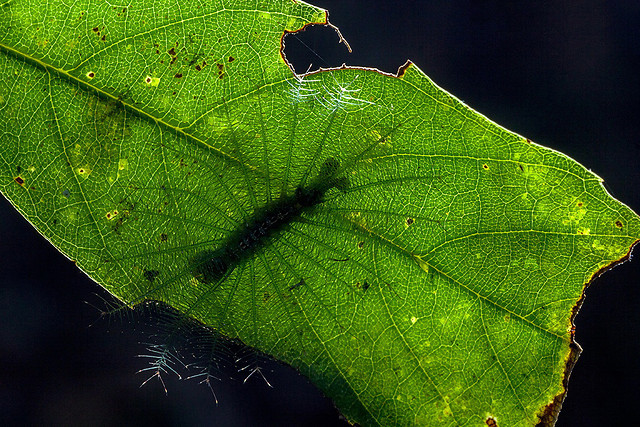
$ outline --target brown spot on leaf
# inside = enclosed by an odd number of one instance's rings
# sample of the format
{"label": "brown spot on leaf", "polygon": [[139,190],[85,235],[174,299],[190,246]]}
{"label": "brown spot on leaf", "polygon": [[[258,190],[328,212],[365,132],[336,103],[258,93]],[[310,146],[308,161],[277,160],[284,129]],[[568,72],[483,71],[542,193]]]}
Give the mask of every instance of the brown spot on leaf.
{"label": "brown spot on leaf", "polygon": [[232,56],[229,56],[228,61],[228,62],[232,62],[236,59]]}
{"label": "brown spot on leaf", "polygon": [[102,41],[106,41],[106,35],[103,35],[101,38]]}
{"label": "brown spot on leaf", "polygon": [[182,76],[182,73],[176,73],[174,77],[177,78],[182,78],[183,74]]}
{"label": "brown spot on leaf", "polygon": [[175,48],[172,47],[168,52],[171,56],[176,56]]}
{"label": "brown spot on leaf", "polygon": [[405,64],[404,64],[398,68],[397,75],[398,78],[402,78],[404,75],[407,69],[411,66],[411,62],[410,61],[406,61]]}
{"label": "brown spot on leaf", "polygon": [[411,226],[414,222],[414,219],[412,218],[407,218],[406,220],[406,224],[407,226]]}
{"label": "brown spot on leaf", "polygon": [[615,226],[619,228],[622,228],[623,227],[623,223],[619,220],[618,219],[615,223]]}
{"label": "brown spot on leaf", "polygon": [[94,78],[95,77],[95,73],[94,72],[90,72],[86,75],[90,78]]}
{"label": "brown spot on leaf", "polygon": [[166,233],[162,233],[160,236],[161,243],[162,242],[166,242],[168,239],[168,235]]}
{"label": "brown spot on leaf", "polygon": [[364,242],[363,241],[359,241],[357,245],[359,249],[362,249],[364,245]]}
{"label": "brown spot on leaf", "polygon": [[486,164],[483,164],[483,169],[488,170],[489,168],[490,167]]}
{"label": "brown spot on leaf", "polygon": [[520,164],[518,165],[521,171],[524,171],[524,169],[522,165]]}
{"label": "brown spot on leaf", "polygon": [[201,70],[201,66],[200,65],[196,65],[195,68],[198,72],[199,71]]}
{"label": "brown spot on leaf", "polygon": [[498,427],[498,425],[494,418],[490,417],[486,419],[486,422],[487,426],[492,427]]}
{"label": "brown spot on leaf", "polygon": [[216,65],[220,72],[222,72],[224,67],[223,64],[217,63],[216,64]]}
{"label": "brown spot on leaf", "polygon": [[94,32],[99,34],[99,28],[97,27],[95,27],[91,30]]}
{"label": "brown spot on leaf", "polygon": [[20,185],[23,185],[24,183],[24,179],[19,176],[14,178],[14,181]]}

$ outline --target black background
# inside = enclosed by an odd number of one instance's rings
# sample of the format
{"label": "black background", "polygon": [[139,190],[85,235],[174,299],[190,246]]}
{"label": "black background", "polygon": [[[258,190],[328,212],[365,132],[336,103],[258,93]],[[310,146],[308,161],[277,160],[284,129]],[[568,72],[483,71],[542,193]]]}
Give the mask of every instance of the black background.
{"label": "black background", "polygon": [[[496,122],[539,143],[569,155],[603,178],[610,192],[637,212],[640,208],[639,190],[640,122],[636,117],[640,104],[640,3],[636,1],[426,1],[316,0],[316,5],[330,9],[330,21],[339,27],[354,50],[350,56],[330,28],[316,27],[300,36],[323,59],[314,56],[301,44],[287,38],[287,54],[303,72],[311,60],[315,66],[366,65],[392,73],[409,58],[438,84]],[[168,397],[156,380],[139,389],[146,376],[134,373],[146,365],[134,355],[144,352],[145,334],[121,321],[99,321],[99,312],[85,302],[99,305],[106,293],[34,231],[4,200],[0,200],[0,419],[2,425],[95,426],[147,425],[162,426],[344,425],[330,401],[292,370],[270,361],[266,374],[274,389],[254,378],[245,385],[228,379],[214,384],[220,403],[218,407],[204,385],[167,378]],[[611,270],[592,284],[577,320],[577,339],[584,349],[571,377],[569,392],[557,426],[626,425],[637,418],[640,318],[638,313],[640,265],[636,260]]]}

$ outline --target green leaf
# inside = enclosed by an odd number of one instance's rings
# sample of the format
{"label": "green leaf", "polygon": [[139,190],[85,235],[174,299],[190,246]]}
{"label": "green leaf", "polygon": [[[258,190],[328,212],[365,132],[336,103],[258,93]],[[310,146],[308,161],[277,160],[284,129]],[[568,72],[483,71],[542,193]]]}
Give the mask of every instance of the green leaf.
{"label": "green leaf", "polygon": [[399,78],[361,69],[343,69],[295,78],[280,56],[281,34],[325,19],[324,12],[302,3],[267,1],[128,5],[48,3],[40,6],[11,0],[0,7],[0,121],[2,125],[0,189],[36,228],[99,283],[130,306],[148,299],[162,300],[217,331],[297,367],[333,399],[348,419],[367,425],[480,425],[492,417],[501,425],[536,425],[541,417],[549,424],[563,395],[565,373],[575,358],[570,322],[585,285],[596,273],[625,257],[638,238],[639,217],[604,192],[600,179],[567,157],[537,145],[494,124],[434,85],[417,67],[408,64]]}

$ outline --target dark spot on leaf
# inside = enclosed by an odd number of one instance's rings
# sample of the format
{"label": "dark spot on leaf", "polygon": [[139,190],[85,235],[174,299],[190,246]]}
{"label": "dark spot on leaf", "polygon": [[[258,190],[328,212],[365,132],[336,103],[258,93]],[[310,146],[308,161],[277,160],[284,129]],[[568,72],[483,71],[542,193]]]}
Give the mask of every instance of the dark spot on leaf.
{"label": "dark spot on leaf", "polygon": [[217,63],[216,64],[216,65],[220,72],[222,72],[224,67],[223,64]]}
{"label": "dark spot on leaf", "polygon": [[53,225],[57,225],[58,221],[57,219],[53,219]]}
{"label": "dark spot on leaf", "polygon": [[19,176],[14,178],[15,182],[19,184],[19,185],[23,185],[24,183],[24,179]]}
{"label": "dark spot on leaf", "polygon": [[198,72],[199,71],[201,70],[201,66],[200,65],[196,65],[195,68]]}
{"label": "dark spot on leaf", "polygon": [[532,142],[528,137],[526,140],[527,143],[532,143]]}
{"label": "dark spot on leaf", "polygon": [[618,219],[615,223],[616,227],[621,228],[623,227],[623,223],[619,220]]}
{"label": "dark spot on leaf", "polygon": [[490,169],[488,168],[490,167],[486,164],[482,164],[484,165],[482,167],[486,170]]}
{"label": "dark spot on leaf", "polygon": [[229,56],[228,61],[228,62],[232,62],[236,59],[232,56]]}
{"label": "dark spot on leaf", "polygon": [[524,169],[522,165],[520,164],[518,165],[521,171],[524,171]]}
{"label": "dark spot on leaf", "polygon": [[146,280],[150,282],[154,282],[155,278],[161,273],[157,270],[149,270],[145,269],[143,274]]}
{"label": "dark spot on leaf", "polygon": [[301,279],[300,282],[297,283],[293,285],[289,288],[289,291],[291,291],[305,284],[305,283],[304,279]]}
{"label": "dark spot on leaf", "polygon": [[367,291],[369,289],[370,285],[367,281],[365,281],[362,286],[363,291]]}
{"label": "dark spot on leaf", "polygon": [[22,169],[20,166],[17,166],[16,169],[16,173],[19,174],[21,173]]}
{"label": "dark spot on leaf", "polygon": [[173,47],[167,52],[172,56],[176,56],[176,53],[174,48]]}
{"label": "dark spot on leaf", "polygon": [[410,226],[414,223],[414,219],[410,218],[407,218],[406,221],[407,226]]}
{"label": "dark spot on leaf", "polygon": [[70,196],[70,190],[68,189],[64,189],[62,193],[64,197],[69,198]]}
{"label": "dark spot on leaf", "polygon": [[162,242],[166,242],[168,239],[168,235],[166,233],[162,233],[160,236],[160,241]]}
{"label": "dark spot on leaf", "polygon": [[102,41],[105,41],[106,39],[106,35],[103,35],[101,38]]}
{"label": "dark spot on leaf", "polygon": [[145,79],[146,83],[151,83],[152,80],[151,77],[148,77]]}
{"label": "dark spot on leaf", "polygon": [[98,27],[94,27],[92,30],[92,31],[97,33],[99,32],[99,28]]}
{"label": "dark spot on leaf", "polygon": [[109,221],[112,217],[112,215],[109,211],[106,215],[106,217]]}
{"label": "dark spot on leaf", "polygon": [[498,425],[494,418],[490,417],[486,419],[486,422],[487,426],[492,427],[498,427]]}
{"label": "dark spot on leaf", "polygon": [[86,75],[90,78],[94,78],[95,77],[95,73],[94,72],[90,72]]}
{"label": "dark spot on leaf", "polygon": [[224,73],[220,73],[219,75],[219,79],[223,79],[223,78],[225,74]]}
{"label": "dark spot on leaf", "polygon": [[156,54],[159,54],[160,52],[157,48],[155,51]]}
{"label": "dark spot on leaf", "polygon": [[583,206],[583,202],[578,202],[577,205],[578,207],[582,207]]}
{"label": "dark spot on leaf", "polygon": [[178,73],[173,77],[178,78],[182,78],[183,75],[180,73]]}
{"label": "dark spot on leaf", "polygon": [[359,249],[362,249],[364,245],[364,242],[363,241],[359,241],[357,245]]}

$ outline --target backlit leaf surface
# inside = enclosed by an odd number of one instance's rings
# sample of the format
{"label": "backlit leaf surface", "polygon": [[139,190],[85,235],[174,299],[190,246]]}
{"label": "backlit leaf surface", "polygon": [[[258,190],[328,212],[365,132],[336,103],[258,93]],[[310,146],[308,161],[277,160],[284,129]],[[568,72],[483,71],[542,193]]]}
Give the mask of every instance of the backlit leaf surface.
{"label": "backlit leaf surface", "polygon": [[[40,232],[99,283],[130,306],[149,299],[163,301],[221,333],[295,366],[331,397],[350,420],[366,425],[487,425],[526,426],[553,422],[566,373],[578,350],[572,343],[571,318],[586,283],[598,272],[626,256],[639,235],[638,216],[604,192],[600,179],[566,156],[537,145],[494,124],[436,86],[415,65],[408,65],[395,77],[364,69],[342,69],[295,77],[280,55],[282,35],[311,23],[326,23],[325,11],[296,1],[133,2],[119,7],[106,2],[46,2],[7,1],[0,6],[0,190]],[[202,266],[216,250],[244,251],[233,237],[257,216],[275,217],[296,208],[281,202],[335,177],[341,184],[324,187],[322,202],[302,211],[216,280],[203,280]],[[330,177],[324,168],[328,163],[340,164]]]}

